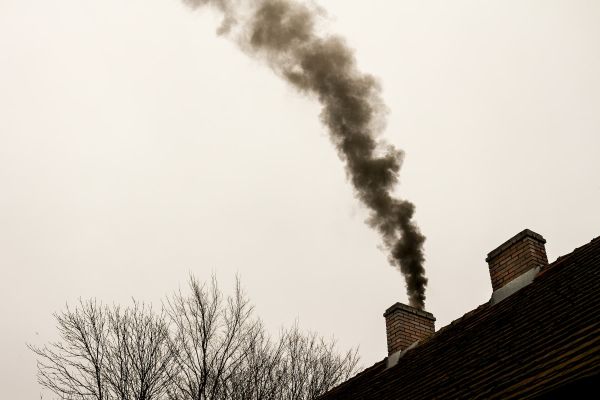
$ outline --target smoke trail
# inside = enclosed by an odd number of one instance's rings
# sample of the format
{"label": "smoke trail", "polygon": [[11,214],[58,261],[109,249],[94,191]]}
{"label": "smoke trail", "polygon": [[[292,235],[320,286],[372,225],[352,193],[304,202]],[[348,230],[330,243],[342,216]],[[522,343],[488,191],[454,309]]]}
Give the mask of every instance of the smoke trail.
{"label": "smoke trail", "polygon": [[391,264],[398,267],[404,275],[410,304],[418,308],[424,308],[426,280],[424,266],[423,244],[425,239],[413,221],[414,205],[407,201],[394,198],[392,192],[397,181],[403,153],[375,137],[381,130],[386,109],[381,99],[379,85],[373,77],[358,71],[353,52],[339,36],[319,35],[316,27],[321,11],[316,7],[296,3],[290,0],[182,0],[193,8],[211,4],[225,14],[219,32],[235,40],[245,52],[266,61],[276,73],[285,79],[300,91],[317,97],[322,105],[321,119],[330,131],[331,138],[345,164],[348,177],[354,187],[356,196],[370,211],[368,223],[381,234]]}

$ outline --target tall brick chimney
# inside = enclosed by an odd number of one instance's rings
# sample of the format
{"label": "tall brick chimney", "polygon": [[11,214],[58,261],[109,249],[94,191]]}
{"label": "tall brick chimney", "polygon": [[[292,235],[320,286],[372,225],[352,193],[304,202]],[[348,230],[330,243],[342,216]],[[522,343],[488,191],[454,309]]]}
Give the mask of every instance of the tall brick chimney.
{"label": "tall brick chimney", "polygon": [[525,229],[489,253],[486,259],[489,268],[492,285],[494,292],[502,288],[508,283],[527,272],[537,267],[547,266],[548,262],[545,247],[546,240],[539,234],[527,229]]}
{"label": "tall brick chimney", "polygon": [[391,355],[399,351],[404,350],[417,341],[422,340],[433,334],[435,331],[434,323],[435,319],[431,313],[414,308],[401,303],[396,303],[387,309],[384,315],[386,323],[386,327],[388,350],[388,354]]}

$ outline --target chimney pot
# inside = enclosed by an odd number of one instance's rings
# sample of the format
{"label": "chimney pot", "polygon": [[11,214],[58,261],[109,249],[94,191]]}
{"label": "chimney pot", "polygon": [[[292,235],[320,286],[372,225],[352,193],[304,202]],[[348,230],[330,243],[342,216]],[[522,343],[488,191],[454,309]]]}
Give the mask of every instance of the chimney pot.
{"label": "chimney pot", "polygon": [[417,341],[425,339],[435,332],[435,318],[431,313],[411,307],[401,303],[396,303],[387,309],[384,315],[386,322],[386,327],[388,350],[388,355],[404,350]]}
{"label": "chimney pot", "polygon": [[534,268],[547,265],[548,263],[545,247],[546,240],[539,234],[527,229],[525,229],[489,253],[486,259],[489,269],[493,290],[496,291],[524,273]]}

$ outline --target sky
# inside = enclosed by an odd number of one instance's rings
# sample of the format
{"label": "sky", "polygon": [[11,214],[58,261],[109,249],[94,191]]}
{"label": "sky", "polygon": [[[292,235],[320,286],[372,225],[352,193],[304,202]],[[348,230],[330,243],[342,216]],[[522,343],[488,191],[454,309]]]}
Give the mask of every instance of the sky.
{"label": "sky", "polygon": [[[301,327],[336,339],[341,349],[358,346],[365,367],[387,356],[383,312],[395,302],[406,302],[403,277],[388,264],[377,234],[364,224],[367,214],[354,197],[341,163],[319,118],[319,104],[278,79],[268,67],[242,53],[227,39],[217,36],[218,15],[208,10],[193,12],[177,0],[0,0],[0,355],[0,385],[3,399],[38,399],[35,358],[25,344],[42,344],[57,338],[52,314],[82,298],[96,298],[107,304],[127,304],[132,297],[159,305],[168,294],[185,285],[190,272],[203,281],[215,274],[225,292],[230,289],[237,273],[258,314],[272,333],[297,320]],[[426,309],[435,315],[438,329],[489,299],[491,291],[485,255],[525,227],[544,235],[550,262],[600,235],[600,24],[600,3],[594,0],[444,1],[369,1],[317,0],[326,12],[326,31],[342,35],[356,52],[358,66],[379,79],[390,114],[382,138],[406,151],[396,195],[416,203],[415,218],[427,238],[425,245],[428,284]]]}

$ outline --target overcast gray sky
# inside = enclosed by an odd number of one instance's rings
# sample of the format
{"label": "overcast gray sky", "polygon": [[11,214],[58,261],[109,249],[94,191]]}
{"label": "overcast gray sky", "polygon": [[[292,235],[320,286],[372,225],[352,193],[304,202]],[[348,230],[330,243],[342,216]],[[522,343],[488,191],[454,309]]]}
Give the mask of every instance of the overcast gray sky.
{"label": "overcast gray sky", "polygon": [[[319,104],[291,89],[266,67],[240,53],[234,44],[214,34],[220,19],[212,12],[192,12],[176,0],[0,0],[0,355],[0,391],[6,399],[30,399],[39,397],[34,358],[24,344],[46,342],[56,337],[52,313],[81,297],[125,304],[132,297],[157,303],[185,282],[190,271],[203,280],[215,273],[226,291],[238,272],[259,314],[272,332],[298,318],[302,327],[337,337],[340,347],[359,345],[365,367],[386,356],[383,311],[396,301],[406,302],[403,277],[388,265],[377,235],[363,223],[366,213],[353,197],[342,166],[318,118]],[[417,204],[416,218],[426,236],[427,273],[430,280],[426,308],[436,315],[438,329],[489,299],[491,293],[485,255],[525,226],[545,236],[550,260],[600,235],[600,23],[600,2],[576,0],[458,1],[318,0],[329,14],[328,30],[345,36],[355,51],[360,68],[379,77],[390,113],[385,138],[407,152],[397,193]]]}

